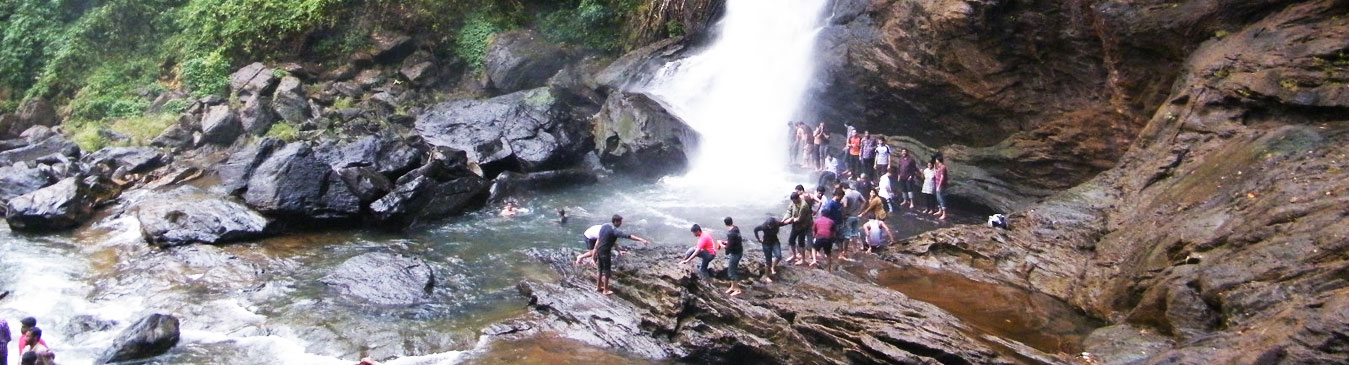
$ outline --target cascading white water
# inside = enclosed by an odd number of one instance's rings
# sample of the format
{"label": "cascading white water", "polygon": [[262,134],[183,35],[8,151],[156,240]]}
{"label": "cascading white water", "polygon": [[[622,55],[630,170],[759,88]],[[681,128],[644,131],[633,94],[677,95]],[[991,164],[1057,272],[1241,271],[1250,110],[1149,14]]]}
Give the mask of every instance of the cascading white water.
{"label": "cascading white water", "polygon": [[724,17],[717,26],[716,39],[701,53],[665,65],[644,91],[666,105],[670,111],[701,134],[700,149],[693,155],[689,173],[679,180],[686,182],[712,182],[717,188],[737,192],[753,192],[784,181],[787,162],[788,121],[801,120],[806,93],[815,70],[815,47],[817,35],[824,22],[824,11],[829,0],[728,0]]}

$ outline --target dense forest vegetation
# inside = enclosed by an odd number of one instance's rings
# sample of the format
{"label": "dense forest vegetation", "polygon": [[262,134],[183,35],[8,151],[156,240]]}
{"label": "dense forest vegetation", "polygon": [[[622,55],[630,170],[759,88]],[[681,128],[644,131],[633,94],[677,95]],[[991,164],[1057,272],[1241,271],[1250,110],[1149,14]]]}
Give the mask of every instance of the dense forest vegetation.
{"label": "dense forest vegetation", "polygon": [[[25,100],[40,98],[51,102],[65,119],[66,131],[86,148],[101,145],[97,131],[107,129],[130,136],[132,144],[152,138],[190,104],[178,99],[149,114],[150,101],[158,94],[174,89],[196,96],[225,95],[229,74],[242,65],[254,61],[276,62],[301,61],[331,68],[369,47],[372,32],[393,31],[410,35],[439,59],[463,63],[469,72],[481,67],[483,55],[492,33],[524,27],[534,28],[551,41],[604,52],[617,52],[631,47],[622,28],[648,5],[640,0],[103,0],[19,0],[0,3],[0,113],[13,111]],[[667,31],[680,33],[678,24]]]}

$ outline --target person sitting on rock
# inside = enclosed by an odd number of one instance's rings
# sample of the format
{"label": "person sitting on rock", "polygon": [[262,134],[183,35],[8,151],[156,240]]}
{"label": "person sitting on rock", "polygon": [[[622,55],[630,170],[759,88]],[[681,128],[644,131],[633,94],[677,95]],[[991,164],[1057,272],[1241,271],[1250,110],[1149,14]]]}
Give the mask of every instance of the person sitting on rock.
{"label": "person sitting on rock", "polygon": [[710,232],[704,232],[700,225],[694,223],[690,230],[693,235],[699,239],[693,249],[693,253],[689,255],[679,262],[682,264],[686,264],[696,257],[701,259],[698,272],[703,278],[711,278],[711,273],[709,269],[709,265],[716,255],[717,243]]}

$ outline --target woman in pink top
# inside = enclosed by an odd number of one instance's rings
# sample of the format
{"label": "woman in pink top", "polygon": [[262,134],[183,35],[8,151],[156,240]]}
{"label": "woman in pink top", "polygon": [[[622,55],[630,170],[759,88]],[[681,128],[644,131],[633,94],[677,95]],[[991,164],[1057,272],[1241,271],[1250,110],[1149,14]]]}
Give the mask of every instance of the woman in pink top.
{"label": "woman in pink top", "polygon": [[711,276],[708,266],[715,256],[717,248],[717,242],[710,232],[704,232],[698,224],[694,224],[691,228],[692,233],[698,240],[694,252],[681,261],[681,264],[686,264],[695,257],[702,259],[699,269],[699,274],[706,278],[710,278]]}

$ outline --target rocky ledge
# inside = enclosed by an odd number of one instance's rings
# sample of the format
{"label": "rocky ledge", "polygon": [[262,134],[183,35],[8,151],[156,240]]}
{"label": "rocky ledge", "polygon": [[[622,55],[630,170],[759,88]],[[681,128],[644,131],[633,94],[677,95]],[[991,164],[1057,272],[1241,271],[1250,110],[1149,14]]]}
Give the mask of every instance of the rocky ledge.
{"label": "rocky ledge", "polygon": [[[750,249],[742,262],[749,286],[741,297],[723,295],[727,281],[698,279],[691,266],[676,263],[683,247],[662,246],[636,249],[616,260],[611,297],[594,292],[593,268],[573,266],[569,252],[537,251],[532,254],[557,271],[562,279],[555,282],[525,281],[518,286],[534,311],[524,318],[494,325],[483,331],[498,340],[510,340],[546,333],[572,338],[592,345],[626,351],[641,357],[705,363],[886,363],[1005,364],[1025,362],[1061,363],[1069,361],[1067,355],[1046,353],[1008,339],[982,334],[956,317],[932,305],[876,285],[846,271],[830,272],[797,266],[783,268],[772,285],[758,281],[764,268],[761,254]],[[895,268],[892,264],[874,260],[875,270]],[[719,257],[714,267],[724,267],[724,259]],[[713,273],[724,280],[724,269]]]}

